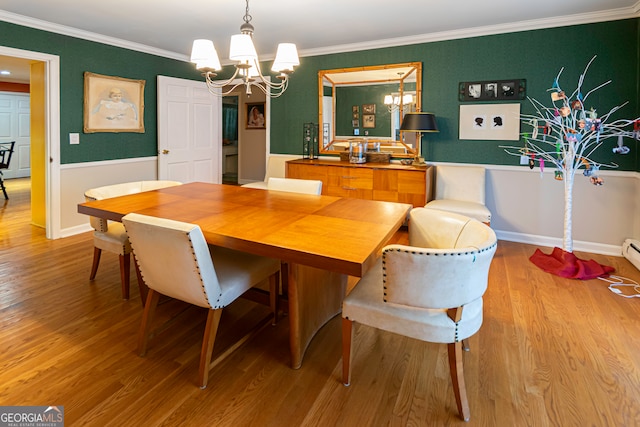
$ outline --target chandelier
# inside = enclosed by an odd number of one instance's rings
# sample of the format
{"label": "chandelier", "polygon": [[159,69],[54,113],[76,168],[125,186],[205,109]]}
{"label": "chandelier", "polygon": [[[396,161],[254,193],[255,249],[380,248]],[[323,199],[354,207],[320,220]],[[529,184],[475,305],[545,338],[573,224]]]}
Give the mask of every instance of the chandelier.
{"label": "chandelier", "polygon": [[[190,61],[196,63],[196,68],[201,71],[210,92],[218,96],[224,96],[229,94],[239,86],[245,85],[246,94],[251,95],[252,86],[261,89],[268,97],[280,97],[288,87],[289,75],[294,72],[294,67],[300,64],[295,43],[279,43],[275,59],[271,70],[279,74],[275,77],[278,81],[272,82],[261,73],[257,52],[252,40],[254,28],[249,22],[253,19],[249,13],[249,0],[246,0],[246,10],[243,18],[244,22],[240,28],[240,34],[231,35],[229,59],[236,61],[234,75],[226,81],[219,81],[213,80],[217,75],[216,71],[220,71],[222,67],[212,40],[194,39]],[[241,82],[235,84],[231,83],[237,78],[241,78]],[[223,87],[233,85],[227,91],[222,92]]]}
{"label": "chandelier", "polygon": [[399,94],[387,94],[384,98],[383,102],[388,108],[389,112],[393,112],[398,110],[401,102],[403,106],[405,105],[412,104],[414,101],[412,94],[403,94],[402,99],[400,98]]}

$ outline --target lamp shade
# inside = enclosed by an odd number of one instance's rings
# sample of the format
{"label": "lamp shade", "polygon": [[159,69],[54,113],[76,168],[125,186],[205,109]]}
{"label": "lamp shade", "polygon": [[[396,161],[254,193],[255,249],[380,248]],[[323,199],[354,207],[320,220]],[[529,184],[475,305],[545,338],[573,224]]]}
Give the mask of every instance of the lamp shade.
{"label": "lamp shade", "polygon": [[405,115],[402,123],[400,129],[401,131],[416,132],[439,132],[436,121],[434,113],[416,112],[410,112]]}
{"label": "lamp shade", "polygon": [[258,56],[250,35],[246,34],[235,34],[237,35],[232,35],[230,43],[230,59],[244,63],[253,64],[258,58]]}
{"label": "lamp shade", "polygon": [[193,43],[190,61],[196,63],[196,68],[199,69],[208,68],[216,70],[221,70],[221,65],[218,56],[212,41],[204,39],[196,39]]}
{"label": "lamp shade", "polygon": [[299,59],[297,51],[296,45],[292,43],[280,43],[278,46],[275,60],[272,67],[272,71],[277,72],[292,72],[295,66],[299,65]]}

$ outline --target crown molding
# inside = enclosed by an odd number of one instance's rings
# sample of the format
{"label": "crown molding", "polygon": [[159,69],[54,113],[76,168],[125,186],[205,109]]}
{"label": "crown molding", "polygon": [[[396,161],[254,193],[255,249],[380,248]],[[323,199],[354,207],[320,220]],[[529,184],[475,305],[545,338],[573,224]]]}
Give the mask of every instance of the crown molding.
{"label": "crown molding", "polygon": [[640,17],[640,0],[634,5],[627,8],[612,9],[607,11],[572,15],[543,19],[522,21],[506,24],[478,27],[449,31],[373,41],[364,43],[346,44],[322,48],[303,50],[299,52],[299,56],[314,56],[392,47],[433,42],[452,40],[500,34],[542,29],[619,20]]}
{"label": "crown molding", "polygon": [[[627,19],[640,17],[640,0],[634,5],[627,8],[621,8],[600,12],[564,16],[546,19],[528,20],[506,24],[478,27],[404,37],[386,39],[362,43],[345,44],[299,51],[299,56],[306,57],[401,46],[408,45],[492,35],[542,29]],[[164,50],[145,45],[40,20],[0,10],[0,20],[24,26],[114,46],[177,60],[189,62],[188,55]],[[268,60],[273,59],[275,55],[263,55],[262,60]],[[225,61],[224,65],[232,64],[232,61]]]}
{"label": "crown molding", "polygon": [[187,55],[159,49],[149,46],[128,41],[61,25],[0,10],[0,21],[5,21],[11,23],[54,33],[123,48],[168,58],[185,61],[190,61]]}

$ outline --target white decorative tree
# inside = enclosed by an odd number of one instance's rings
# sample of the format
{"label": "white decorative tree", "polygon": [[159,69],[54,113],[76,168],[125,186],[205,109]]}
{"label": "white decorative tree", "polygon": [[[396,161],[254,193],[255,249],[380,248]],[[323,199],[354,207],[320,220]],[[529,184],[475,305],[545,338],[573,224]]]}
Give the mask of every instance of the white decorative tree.
{"label": "white decorative tree", "polygon": [[[631,150],[623,144],[623,137],[638,138],[638,126],[640,119],[630,120],[621,119],[608,122],[612,114],[627,104],[627,102],[613,108],[605,115],[598,117],[594,109],[585,110],[585,104],[589,96],[597,90],[609,84],[611,80],[603,83],[583,94],[583,81],[589,67],[596,57],[594,56],[589,62],[580,76],[577,87],[570,95],[561,88],[559,81],[563,67],[556,77],[552,87],[548,90],[551,94],[552,106],[547,107],[535,99],[527,97],[536,109],[536,114],[519,116],[521,120],[532,127],[531,132],[522,134],[525,140],[525,147],[502,146],[508,154],[519,156],[528,156],[531,168],[537,160],[542,169],[546,163],[556,166],[555,178],[564,181],[564,224],[563,251],[573,252],[572,225],[572,196],[575,173],[583,167],[585,176],[589,177],[594,185],[600,185],[604,182],[596,175],[600,167],[616,168],[616,163],[600,164],[590,158],[607,139],[617,138],[617,146],[612,150],[616,153],[626,154]],[[635,130],[624,130],[633,124]]]}

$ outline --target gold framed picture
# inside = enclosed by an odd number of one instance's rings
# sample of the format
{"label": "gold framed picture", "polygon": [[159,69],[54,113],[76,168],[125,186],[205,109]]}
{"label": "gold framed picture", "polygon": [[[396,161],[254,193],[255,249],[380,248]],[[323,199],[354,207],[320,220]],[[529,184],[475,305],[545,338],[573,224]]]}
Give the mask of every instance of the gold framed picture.
{"label": "gold framed picture", "polygon": [[363,114],[375,114],[376,110],[376,104],[363,104]]}
{"label": "gold framed picture", "polygon": [[375,128],[375,115],[373,114],[363,114],[362,119],[363,117],[363,128]]}
{"label": "gold framed picture", "polygon": [[84,133],[107,132],[121,132],[144,133],[144,91],[145,81],[108,76],[85,72],[84,77]]}

